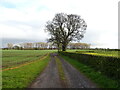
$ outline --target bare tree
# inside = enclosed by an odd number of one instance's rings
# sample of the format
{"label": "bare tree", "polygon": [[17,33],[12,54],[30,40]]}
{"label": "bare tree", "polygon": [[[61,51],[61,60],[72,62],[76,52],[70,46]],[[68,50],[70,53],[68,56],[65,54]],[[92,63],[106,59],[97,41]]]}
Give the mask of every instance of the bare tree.
{"label": "bare tree", "polygon": [[12,43],[8,43],[8,45],[7,43],[8,49],[12,49],[13,45]]}
{"label": "bare tree", "polygon": [[70,49],[86,49],[90,48],[90,44],[84,43],[69,43],[68,46]]}
{"label": "bare tree", "polygon": [[29,44],[27,43],[23,43],[23,45],[24,49],[28,49],[29,48]]}
{"label": "bare tree", "polygon": [[60,43],[62,46],[62,51],[66,51],[66,48],[69,42],[75,40],[73,41],[78,41],[82,39],[84,36],[85,31],[87,27],[87,26],[84,20],[80,18],[80,16],[73,14],[68,15],[63,13],[60,13],[56,14],[52,21],[47,22],[46,29],[49,33],[51,35],[51,39],[50,37],[49,41],[57,44],[58,46],[58,51],[59,49]]}
{"label": "bare tree", "polygon": [[46,49],[48,46],[48,44],[43,42],[39,43],[41,44],[41,49]]}

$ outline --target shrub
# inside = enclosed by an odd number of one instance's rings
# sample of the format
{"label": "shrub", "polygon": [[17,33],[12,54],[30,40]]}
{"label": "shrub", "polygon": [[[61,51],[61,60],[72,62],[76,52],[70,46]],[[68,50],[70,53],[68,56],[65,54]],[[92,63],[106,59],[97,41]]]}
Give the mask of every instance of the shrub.
{"label": "shrub", "polygon": [[114,57],[99,56],[85,54],[79,53],[64,52],[58,52],[61,54],[67,56],[71,58],[75,58],[74,59],[79,61],[83,63],[84,64],[86,64],[95,69],[95,70],[100,72],[105,75],[114,79],[120,79],[120,58]]}

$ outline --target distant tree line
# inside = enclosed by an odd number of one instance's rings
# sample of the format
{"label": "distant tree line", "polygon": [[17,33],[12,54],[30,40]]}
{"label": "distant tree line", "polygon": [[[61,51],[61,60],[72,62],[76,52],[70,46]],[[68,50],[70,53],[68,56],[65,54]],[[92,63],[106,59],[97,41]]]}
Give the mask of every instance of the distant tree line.
{"label": "distant tree line", "polygon": [[90,44],[84,43],[69,43],[67,47],[67,48],[72,49],[90,49]]}
{"label": "distant tree line", "polygon": [[[50,48],[50,50],[54,49],[58,49],[56,44],[42,42],[38,42],[36,43],[25,43],[15,44],[9,43],[7,44],[7,48],[2,48],[4,49],[8,49],[11,50],[9,49],[22,50],[49,50]],[[67,49],[89,49],[90,48],[90,44],[84,43],[69,43],[67,47]]]}

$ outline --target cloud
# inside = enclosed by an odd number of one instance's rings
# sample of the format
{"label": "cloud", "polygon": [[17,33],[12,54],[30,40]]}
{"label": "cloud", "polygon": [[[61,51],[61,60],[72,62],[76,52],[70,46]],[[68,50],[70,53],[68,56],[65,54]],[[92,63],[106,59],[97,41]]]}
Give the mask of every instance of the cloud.
{"label": "cloud", "polygon": [[52,20],[52,19],[56,13],[63,12],[70,14],[77,14],[82,16],[80,17],[86,20],[88,26],[87,29],[85,36],[81,41],[82,42],[90,43],[94,46],[92,47],[103,47],[118,48],[118,33],[117,27],[118,27],[118,10],[117,4],[118,6],[118,0],[93,0],[33,0],[1,0],[0,7],[0,30],[2,34],[3,38],[14,39],[20,39],[25,40],[23,39],[31,40],[35,40],[44,41],[49,37],[47,33],[44,32],[45,25],[48,20]]}
{"label": "cloud", "polygon": [[18,25],[17,27],[4,25],[0,25],[2,32],[2,37],[5,38],[20,39],[34,40],[34,39],[43,41],[44,40],[46,39],[47,35],[47,33],[46,35],[44,31],[42,27],[40,31],[40,28],[37,28],[35,31],[34,28],[30,27],[32,26],[22,25]]}

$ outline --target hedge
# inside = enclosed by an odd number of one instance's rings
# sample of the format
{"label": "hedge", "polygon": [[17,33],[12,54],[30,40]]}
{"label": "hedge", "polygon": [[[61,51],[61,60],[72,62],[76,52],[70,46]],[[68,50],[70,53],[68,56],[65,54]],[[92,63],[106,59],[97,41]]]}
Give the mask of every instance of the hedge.
{"label": "hedge", "polygon": [[75,58],[74,59],[79,61],[80,62],[84,64],[86,64],[93,68],[97,71],[109,77],[112,77],[114,79],[120,79],[120,58],[112,57],[97,56],[93,55],[84,54],[78,53],[64,52],[58,52],[61,54],[67,56],[71,58]]}

